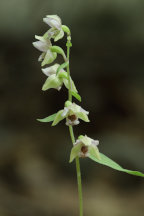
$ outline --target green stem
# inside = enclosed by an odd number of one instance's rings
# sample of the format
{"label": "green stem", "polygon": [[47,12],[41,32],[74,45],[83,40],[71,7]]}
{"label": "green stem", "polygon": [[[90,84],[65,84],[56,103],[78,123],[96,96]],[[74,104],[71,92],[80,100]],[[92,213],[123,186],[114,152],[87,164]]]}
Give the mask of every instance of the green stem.
{"label": "green stem", "polygon": [[[76,160],[76,164],[77,180],[78,187],[79,203],[79,212],[80,214],[78,215],[83,216],[83,203],[82,188],[81,173],[80,166],[79,157],[76,157],[75,162]],[[72,102],[71,84],[70,79],[70,74],[69,63],[67,67],[68,79],[69,87],[68,96],[68,100]],[[71,139],[73,144],[75,143],[75,139],[74,135],[73,128],[72,126],[69,126],[69,130]],[[67,59],[69,62],[69,58],[70,52],[71,43],[69,40],[67,43]]]}
{"label": "green stem", "polygon": [[[76,157],[75,162],[76,160],[76,165],[77,179],[78,188],[79,202],[79,208],[80,216],[83,216],[83,203],[82,188],[81,173],[80,166],[79,157]],[[69,126],[70,135],[71,137],[72,143],[75,143],[75,139],[73,131],[73,127],[71,126]]]}
{"label": "green stem", "polygon": [[[68,95],[68,100],[71,101],[72,101],[71,87],[70,76],[70,72],[69,63],[67,67],[68,81],[69,86]],[[69,62],[70,50],[70,42],[67,42],[67,59]]]}

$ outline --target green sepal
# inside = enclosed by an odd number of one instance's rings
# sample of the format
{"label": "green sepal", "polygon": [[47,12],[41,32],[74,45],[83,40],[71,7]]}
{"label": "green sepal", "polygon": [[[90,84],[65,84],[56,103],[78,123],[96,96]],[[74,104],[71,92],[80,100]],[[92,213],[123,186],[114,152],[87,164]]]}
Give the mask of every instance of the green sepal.
{"label": "green sepal", "polygon": [[46,80],[43,86],[42,85],[42,90],[45,91],[51,88],[54,88],[59,90],[61,87],[63,83],[62,79],[58,78],[54,73],[53,75],[49,76]]}
{"label": "green sepal", "polygon": [[86,122],[90,122],[90,121],[86,113],[80,112],[78,112],[77,115],[78,118],[81,119]]}
{"label": "green sepal", "polygon": [[52,52],[55,52],[62,55],[65,61],[66,59],[66,57],[64,51],[61,47],[57,46],[53,46],[50,48]]}
{"label": "green sepal", "polygon": [[91,156],[92,155],[99,160],[101,160],[101,155],[100,157],[99,148],[98,150],[97,146],[93,145],[91,145],[87,148],[89,149],[88,152]]}
{"label": "green sepal", "polygon": [[44,59],[41,64],[42,67],[46,65],[46,64],[50,64],[51,63],[56,59],[57,55],[57,53],[55,52],[52,53],[52,51],[51,53],[49,49],[45,55]]}
{"label": "green sepal", "polygon": [[45,40],[49,37],[48,36],[50,29],[48,31],[44,33],[43,37]]}
{"label": "green sepal", "polygon": [[144,174],[143,173],[138,171],[134,171],[122,168],[121,166],[103,154],[101,152],[100,155],[101,159],[96,158],[93,154],[89,154],[89,158],[98,163],[109,167],[116,170],[127,173],[132,175],[144,177]]}
{"label": "green sepal", "polygon": [[37,40],[45,42],[45,38],[42,36],[35,35],[35,39],[37,39]]}
{"label": "green sepal", "polygon": [[65,68],[69,65],[69,61],[67,61],[65,62],[59,66],[56,72],[56,74],[58,74],[60,70]]}
{"label": "green sepal", "polygon": [[83,144],[82,143],[78,143],[80,144],[77,144],[74,146],[73,147],[70,154],[70,158],[69,163],[70,163],[77,157],[81,150],[81,148]]}
{"label": "green sepal", "polygon": [[64,31],[61,29],[59,33],[54,37],[54,40],[55,42],[63,38],[64,36]]}
{"label": "green sepal", "polygon": [[37,119],[37,121],[42,122],[46,122],[44,123],[48,122],[52,122],[54,120],[57,113],[56,113],[54,114],[53,114],[45,118],[41,119]]}
{"label": "green sepal", "polygon": [[74,97],[79,101],[81,102],[81,97],[77,92],[71,91],[73,97]]}
{"label": "green sepal", "polygon": [[53,126],[57,125],[60,121],[64,119],[65,117],[62,116],[63,110],[61,110],[57,112],[53,122],[52,125]]}

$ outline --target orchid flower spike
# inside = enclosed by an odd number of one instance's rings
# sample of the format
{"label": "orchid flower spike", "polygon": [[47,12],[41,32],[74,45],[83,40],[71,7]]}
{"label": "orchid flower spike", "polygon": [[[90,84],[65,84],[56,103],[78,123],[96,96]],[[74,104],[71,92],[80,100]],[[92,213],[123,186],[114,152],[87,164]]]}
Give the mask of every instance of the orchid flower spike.
{"label": "orchid flower spike", "polygon": [[38,61],[42,61],[42,64],[40,65],[44,66],[44,65],[52,63],[56,58],[57,57],[57,53],[56,52],[52,52],[51,49],[52,45],[50,40],[48,39],[43,38],[45,37],[35,35],[35,38],[39,41],[33,42],[33,46],[37,49],[43,53],[39,56]]}
{"label": "orchid flower spike", "polygon": [[69,126],[69,125],[73,126],[79,124],[79,120],[77,119],[80,119],[86,122],[89,122],[88,116],[89,112],[85,110],[78,105],[69,101],[68,100],[65,104],[65,106],[63,110],[58,111],[52,124],[52,126],[54,126],[58,124],[59,122],[65,118],[66,118],[66,125]]}
{"label": "orchid flower spike", "polygon": [[[63,69],[61,69],[57,74],[57,71],[60,65],[58,64],[53,64],[55,65],[45,68],[43,68],[42,71],[47,77],[48,75],[48,77],[45,82],[42,88],[43,91],[45,91],[51,88],[56,88],[54,89],[60,90],[64,82],[65,87],[68,89],[69,89],[68,79],[68,75],[66,71]],[[77,90],[74,83],[72,79],[70,77],[71,86],[71,90],[77,93]]]}
{"label": "orchid flower spike", "polygon": [[52,38],[55,40],[53,41],[57,41],[62,38],[63,38],[64,34],[64,32],[62,28],[62,23],[60,17],[56,15],[50,15],[46,16],[46,18],[43,18],[43,21],[51,27],[45,34],[44,37],[47,37],[51,39]]}
{"label": "orchid flower spike", "polygon": [[89,157],[91,155],[95,156],[96,158],[100,160],[101,159],[99,151],[97,147],[99,143],[99,141],[98,140],[94,140],[87,136],[86,135],[84,136],[81,135],[74,144],[74,145],[71,151],[70,158],[70,162],[72,162],[77,156],[80,157]]}

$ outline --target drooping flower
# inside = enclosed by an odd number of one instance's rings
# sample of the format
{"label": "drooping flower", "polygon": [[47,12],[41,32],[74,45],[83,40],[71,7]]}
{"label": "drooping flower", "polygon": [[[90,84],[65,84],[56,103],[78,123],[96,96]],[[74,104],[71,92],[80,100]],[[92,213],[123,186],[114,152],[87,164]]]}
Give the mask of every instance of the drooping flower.
{"label": "drooping flower", "polygon": [[63,110],[58,111],[52,124],[52,126],[53,126],[57,125],[60,121],[66,118],[66,124],[67,126],[71,125],[72,126],[76,125],[80,123],[78,119],[80,119],[86,122],[89,122],[88,116],[89,112],[85,110],[78,105],[69,101],[68,100],[65,104],[65,106]]}
{"label": "drooping flower", "polygon": [[51,27],[45,34],[44,37],[47,37],[51,39],[52,38],[55,40],[53,41],[57,41],[62,38],[63,38],[64,34],[64,32],[62,28],[62,23],[60,17],[56,15],[47,15],[46,18],[43,18],[43,21]]}
{"label": "drooping flower", "polygon": [[51,49],[52,45],[50,40],[48,39],[43,38],[45,37],[37,36],[36,34],[35,38],[39,41],[33,42],[33,46],[37,49],[43,53],[39,56],[38,61],[42,61],[42,66],[44,66],[44,65],[52,63],[56,58],[57,57],[57,53],[56,52],[52,52]]}
{"label": "drooping flower", "polygon": [[84,136],[81,135],[74,144],[74,145],[71,151],[70,158],[70,162],[72,162],[77,156],[80,157],[89,157],[91,155],[95,156],[96,158],[100,160],[101,159],[99,151],[97,147],[99,143],[99,141],[98,140],[94,140],[87,136],[86,135]]}
{"label": "drooping flower", "polygon": [[[42,88],[43,91],[45,91],[51,88],[56,88],[54,89],[60,90],[63,84],[64,84],[67,89],[69,89],[68,76],[67,72],[63,69],[61,69],[57,74],[57,69],[58,69],[60,65],[58,64],[53,64],[55,65],[45,68],[43,68],[42,71],[47,77],[48,75],[48,77],[45,82]],[[77,92],[77,90],[74,83],[72,79],[70,78],[71,85],[71,89],[72,91]]]}

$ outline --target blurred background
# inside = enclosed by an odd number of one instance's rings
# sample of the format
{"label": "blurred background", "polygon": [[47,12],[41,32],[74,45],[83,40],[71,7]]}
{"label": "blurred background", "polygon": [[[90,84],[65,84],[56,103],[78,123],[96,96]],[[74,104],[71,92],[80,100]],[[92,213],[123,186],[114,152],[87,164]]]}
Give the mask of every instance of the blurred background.
{"label": "blurred background", "polygon": [[[71,146],[68,129],[63,121],[58,126],[53,128],[48,124],[37,122],[36,118],[43,118],[62,109],[67,96],[67,92],[64,86],[60,92],[53,89],[42,93],[41,88],[46,78],[42,73],[40,65],[37,61],[40,52],[32,47],[35,34],[40,35],[47,31],[48,26],[42,22],[42,18],[49,14],[58,14],[62,19],[63,23],[69,26],[72,32],[71,69],[72,76],[82,97],[82,107],[90,112],[90,124],[82,123],[74,128],[76,136],[80,134],[85,134],[100,141],[99,147],[101,151],[126,168],[144,172],[144,135],[144,62],[144,0],[76,0],[0,0],[0,216],[78,216],[78,205],[75,163],[68,163]],[[82,172],[85,216],[144,216],[144,179],[118,172],[94,163],[88,159],[83,159],[81,163]],[[56,44],[64,47],[66,38]],[[62,58],[58,57],[57,62],[62,63]]]}

